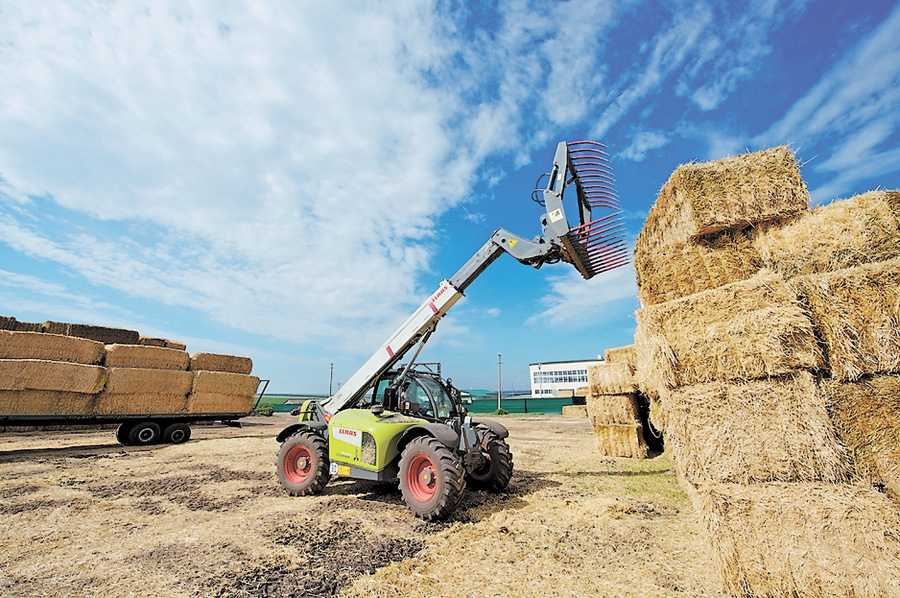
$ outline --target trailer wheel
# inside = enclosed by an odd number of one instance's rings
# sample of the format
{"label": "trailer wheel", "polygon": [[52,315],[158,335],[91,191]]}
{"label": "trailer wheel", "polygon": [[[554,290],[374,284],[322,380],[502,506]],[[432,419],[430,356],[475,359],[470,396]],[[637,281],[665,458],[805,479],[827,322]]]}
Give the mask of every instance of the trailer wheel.
{"label": "trailer wheel", "polygon": [[403,499],[415,515],[427,521],[432,521],[445,518],[453,512],[461,499],[465,486],[464,470],[458,457],[440,441],[430,436],[421,436],[414,439],[404,448],[399,465],[399,483]]}
{"label": "trailer wheel", "polygon": [[482,466],[468,473],[466,480],[475,489],[499,492],[506,488],[512,476],[513,470],[512,454],[505,440],[491,430],[484,429],[479,431],[482,453],[485,460]]}
{"label": "trailer wheel", "polygon": [[302,429],[286,439],[279,450],[276,459],[276,469],[278,480],[287,493],[292,496],[300,496],[316,494],[322,491],[330,479],[328,451],[325,440],[317,434],[306,429]]}
{"label": "trailer wheel", "polygon": [[115,435],[116,440],[123,445],[130,445],[131,443],[129,439],[130,432],[133,424],[127,422],[125,423],[121,423],[116,430]]}
{"label": "trailer wheel", "polygon": [[160,440],[161,433],[159,425],[154,422],[142,422],[135,425],[130,431],[128,435],[129,443],[133,445],[148,445],[156,443]]}
{"label": "trailer wheel", "polygon": [[184,423],[172,423],[165,428],[162,434],[163,442],[167,443],[178,444],[183,443],[190,439],[191,435],[191,429],[189,425]]}

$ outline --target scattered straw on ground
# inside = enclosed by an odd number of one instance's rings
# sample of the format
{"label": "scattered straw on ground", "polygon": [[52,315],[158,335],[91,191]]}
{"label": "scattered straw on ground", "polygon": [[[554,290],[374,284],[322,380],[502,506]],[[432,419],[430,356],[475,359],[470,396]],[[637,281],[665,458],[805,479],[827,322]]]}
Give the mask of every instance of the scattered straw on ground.
{"label": "scattered straw on ground", "polygon": [[112,431],[0,435],[0,544],[0,595],[123,598],[151,595],[166,598],[338,595],[344,598],[379,596],[531,597],[566,596],[716,597],[719,582],[709,570],[709,553],[699,535],[700,523],[664,457],[642,461],[598,457],[589,421],[549,416],[504,417],[517,467],[507,493],[467,492],[458,511],[448,523],[428,524],[412,517],[395,486],[346,481],[331,482],[320,496],[293,498],[281,493],[274,479],[275,434],[294,418],[278,416],[246,419],[245,427],[197,426],[186,444],[124,447],[114,442]]}

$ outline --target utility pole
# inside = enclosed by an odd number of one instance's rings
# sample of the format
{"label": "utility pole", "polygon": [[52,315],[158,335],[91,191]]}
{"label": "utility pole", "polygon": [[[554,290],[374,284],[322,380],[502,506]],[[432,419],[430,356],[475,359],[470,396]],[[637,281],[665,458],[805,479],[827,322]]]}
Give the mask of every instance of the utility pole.
{"label": "utility pole", "polygon": [[332,391],[333,371],[333,361],[330,365],[329,386],[329,397],[333,395]]}
{"label": "utility pole", "polygon": [[498,413],[501,409],[501,391],[502,387],[501,370],[501,354],[498,354],[498,383],[497,406]]}

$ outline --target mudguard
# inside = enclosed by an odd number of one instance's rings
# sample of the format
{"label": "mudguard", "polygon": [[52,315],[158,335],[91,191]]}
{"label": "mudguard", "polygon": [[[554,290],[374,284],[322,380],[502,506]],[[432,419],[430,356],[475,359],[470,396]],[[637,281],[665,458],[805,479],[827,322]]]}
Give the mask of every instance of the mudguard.
{"label": "mudguard", "polygon": [[459,436],[450,426],[439,424],[424,424],[411,427],[404,431],[398,442],[398,446],[402,453],[402,448],[410,441],[418,436],[427,435],[434,437],[449,448],[456,451],[459,445]]}
{"label": "mudguard", "polygon": [[474,419],[473,417],[472,422],[472,426],[482,426],[486,427],[499,436],[499,437],[504,439],[508,437],[509,433],[506,427],[494,421],[490,420]]}
{"label": "mudguard", "polygon": [[283,429],[276,437],[276,441],[280,443],[301,429],[310,429],[322,435],[324,430],[327,428],[327,423],[314,421],[304,421],[306,422],[295,423]]}

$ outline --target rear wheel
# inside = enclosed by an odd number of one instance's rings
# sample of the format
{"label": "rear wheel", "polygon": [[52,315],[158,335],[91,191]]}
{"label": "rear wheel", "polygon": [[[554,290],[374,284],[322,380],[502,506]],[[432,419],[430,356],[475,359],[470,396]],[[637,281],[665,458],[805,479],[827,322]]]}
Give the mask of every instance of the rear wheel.
{"label": "rear wheel", "polygon": [[327,445],[324,439],[317,434],[308,430],[301,430],[286,439],[279,450],[276,462],[276,469],[279,482],[288,494],[292,496],[299,496],[316,494],[322,491],[330,479]]}
{"label": "rear wheel", "polygon": [[428,521],[432,521],[445,518],[451,514],[458,504],[465,487],[464,471],[460,462],[456,455],[437,439],[429,436],[422,436],[414,439],[404,448],[399,465],[399,474],[400,487],[404,500],[416,516]]}
{"label": "rear wheel", "polygon": [[513,468],[512,454],[505,440],[491,430],[479,430],[479,435],[484,461],[481,466],[468,473],[466,478],[469,485],[475,489],[499,492],[506,488],[512,476]]}
{"label": "rear wheel", "polygon": [[129,435],[133,425],[132,423],[128,423],[126,422],[119,425],[115,433],[116,440],[121,444],[126,445],[132,444],[129,439]]}
{"label": "rear wheel", "polygon": [[159,442],[161,435],[160,426],[154,422],[142,422],[137,424],[130,430],[128,435],[129,443],[133,445],[149,445]]}
{"label": "rear wheel", "polygon": [[183,443],[190,439],[191,433],[191,429],[189,425],[184,423],[172,423],[165,428],[162,434],[163,442],[167,443],[178,444]]}

